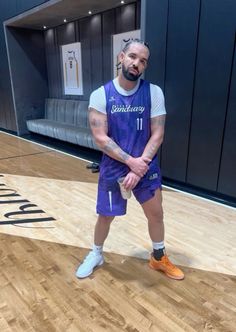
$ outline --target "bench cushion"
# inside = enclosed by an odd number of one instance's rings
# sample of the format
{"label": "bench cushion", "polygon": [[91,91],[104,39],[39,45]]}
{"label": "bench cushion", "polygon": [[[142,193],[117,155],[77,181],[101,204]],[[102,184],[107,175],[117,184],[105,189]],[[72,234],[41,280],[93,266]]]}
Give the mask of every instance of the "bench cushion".
{"label": "bench cushion", "polygon": [[91,133],[90,128],[85,128],[72,125],[55,121],[44,119],[38,119],[34,120],[28,120],[27,123],[28,129],[29,131],[65,141],[82,146],[94,149],[99,150],[94,141]]}
{"label": "bench cushion", "polygon": [[29,131],[54,138],[69,142],[75,144],[94,149],[99,150],[99,149],[94,142],[90,128],[88,118],[88,101],[72,100],[57,99],[53,98],[48,98],[45,102],[45,119],[35,119],[27,121],[27,127]]}
{"label": "bench cushion", "polygon": [[81,127],[89,128],[88,117],[88,101],[71,100],[67,100],[50,98],[51,99],[46,99],[45,104],[45,119],[52,120],[64,123],[70,124],[77,125]]}

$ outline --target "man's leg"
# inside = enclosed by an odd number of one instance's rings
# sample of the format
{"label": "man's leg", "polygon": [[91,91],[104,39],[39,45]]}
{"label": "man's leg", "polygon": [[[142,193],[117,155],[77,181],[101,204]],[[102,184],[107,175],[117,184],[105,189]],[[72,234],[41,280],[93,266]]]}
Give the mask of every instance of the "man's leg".
{"label": "man's leg", "polygon": [[97,221],[95,228],[94,235],[94,243],[92,251],[88,254],[83,262],[78,268],[76,272],[76,276],[79,278],[83,278],[87,277],[93,273],[94,268],[103,264],[104,262],[103,253],[102,253],[104,241],[105,241],[108,235],[111,223],[114,218],[113,216],[107,216],[99,215]]}
{"label": "man's leg", "polygon": [[150,237],[153,243],[154,242],[160,242],[164,241],[164,226],[163,217],[162,198],[162,194],[160,189],[156,190],[155,195],[150,199],[142,204],[141,205],[147,218],[148,222],[148,228]]}
{"label": "man's leg", "polygon": [[162,196],[161,189],[157,189],[154,196],[150,199],[142,204],[141,205],[146,216],[148,221],[148,226],[149,234],[153,244],[153,252],[150,260],[149,265],[153,269],[162,271],[169,277],[173,279],[180,280],[184,278],[183,272],[177,267],[171,263],[165,252],[164,241],[164,224],[163,219]]}
{"label": "man's leg", "polygon": [[[88,255],[83,262],[79,267],[76,272],[76,276],[79,278],[84,278],[90,275],[93,271],[96,266],[102,265],[104,261],[103,254],[103,245],[109,233],[110,227],[112,221],[116,215],[124,215],[126,212],[127,200],[122,199],[119,187],[117,187],[117,190],[109,191],[103,189],[100,185],[98,188],[97,207],[98,218],[95,226],[94,235],[94,243],[92,251]],[[112,216],[109,215],[112,214]]]}
{"label": "man's leg", "polygon": [[107,216],[99,215],[97,221],[95,228],[94,235],[94,244],[97,246],[103,246],[104,243],[109,233],[111,223],[114,218],[114,216]]}

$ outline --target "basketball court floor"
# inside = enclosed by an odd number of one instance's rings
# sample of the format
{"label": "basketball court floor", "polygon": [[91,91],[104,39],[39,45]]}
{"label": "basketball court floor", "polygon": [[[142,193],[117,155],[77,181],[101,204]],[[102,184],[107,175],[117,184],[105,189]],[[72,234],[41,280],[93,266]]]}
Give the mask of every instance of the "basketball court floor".
{"label": "basketball court floor", "polygon": [[126,331],[131,332],[162,331],[236,331],[236,209],[168,188],[163,187],[163,203],[165,215],[166,241],[167,252],[173,262],[180,266],[184,270],[186,277],[183,281],[170,280],[161,273],[151,270],[147,264],[151,248],[151,244],[148,235],[146,221],[140,207],[133,197],[128,201],[128,215],[116,218],[104,247],[106,263],[87,279],[79,280],[75,277],[75,271],[93,243],[93,231],[96,220],[95,208],[98,173],[91,173],[86,167],[90,162],[8,134],[0,132],[0,325],[0,332],[55,332],[98,332],[102,331],[115,332]]}

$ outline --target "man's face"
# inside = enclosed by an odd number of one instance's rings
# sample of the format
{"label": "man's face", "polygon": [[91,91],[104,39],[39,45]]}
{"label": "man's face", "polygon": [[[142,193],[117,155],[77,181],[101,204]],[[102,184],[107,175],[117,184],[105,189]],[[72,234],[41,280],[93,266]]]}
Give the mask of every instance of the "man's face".
{"label": "man's face", "polygon": [[146,68],[147,67],[147,63],[149,56],[149,52],[148,48],[144,45],[139,43],[132,43],[126,52],[121,52],[120,58],[122,66],[122,73],[125,78],[130,81],[136,81],[142,74]]}

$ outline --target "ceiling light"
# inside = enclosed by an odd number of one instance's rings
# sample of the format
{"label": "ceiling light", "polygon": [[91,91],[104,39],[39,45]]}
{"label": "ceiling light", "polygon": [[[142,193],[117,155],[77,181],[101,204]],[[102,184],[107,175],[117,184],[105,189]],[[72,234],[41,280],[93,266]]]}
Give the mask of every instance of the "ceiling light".
{"label": "ceiling light", "polygon": [[44,25],[43,28],[44,29],[48,28]]}
{"label": "ceiling light", "polygon": [[122,0],[121,3],[122,4],[126,3]]}
{"label": "ceiling light", "polygon": [[91,15],[92,13],[93,12],[89,11],[88,14]]}
{"label": "ceiling light", "polygon": [[66,17],[63,21],[66,23],[67,21]]}

